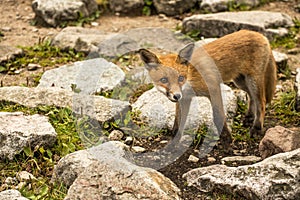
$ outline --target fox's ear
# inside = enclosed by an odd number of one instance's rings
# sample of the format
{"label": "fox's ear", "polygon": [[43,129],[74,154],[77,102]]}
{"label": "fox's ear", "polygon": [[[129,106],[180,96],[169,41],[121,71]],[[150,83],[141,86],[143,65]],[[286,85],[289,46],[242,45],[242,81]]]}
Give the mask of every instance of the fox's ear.
{"label": "fox's ear", "polygon": [[190,61],[195,45],[194,43],[190,43],[188,44],[180,50],[176,61],[181,64],[186,64]]}
{"label": "fox's ear", "polygon": [[155,67],[159,64],[161,63],[158,57],[153,53],[145,49],[141,49],[137,52],[139,52],[141,58],[146,65],[146,68],[149,70]]}

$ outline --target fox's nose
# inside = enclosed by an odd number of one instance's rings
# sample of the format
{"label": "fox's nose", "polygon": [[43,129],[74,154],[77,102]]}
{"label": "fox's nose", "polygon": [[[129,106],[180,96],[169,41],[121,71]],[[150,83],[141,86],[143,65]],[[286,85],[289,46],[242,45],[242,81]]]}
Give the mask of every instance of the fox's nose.
{"label": "fox's nose", "polygon": [[181,95],[179,94],[174,94],[173,98],[175,98],[173,99],[177,101],[181,99]]}

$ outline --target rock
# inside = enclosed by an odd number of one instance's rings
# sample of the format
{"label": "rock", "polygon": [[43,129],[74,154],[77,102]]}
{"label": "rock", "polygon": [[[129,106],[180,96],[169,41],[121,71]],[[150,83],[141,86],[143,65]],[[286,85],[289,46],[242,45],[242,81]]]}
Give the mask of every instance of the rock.
{"label": "rock", "polygon": [[111,140],[117,141],[121,140],[124,135],[122,131],[118,130],[114,130],[109,134],[108,138]]}
{"label": "rock", "polygon": [[27,66],[27,70],[30,71],[34,71],[40,68],[42,68],[41,65],[32,63],[29,63]]}
{"label": "rock", "polygon": [[19,182],[20,180],[20,182],[25,181],[25,182],[27,181],[36,180],[36,178],[30,173],[26,171],[21,171],[17,173],[16,176]]}
{"label": "rock", "polygon": [[55,143],[57,134],[52,126],[48,121],[48,118],[44,116],[36,114],[34,115],[25,115],[21,112],[10,113],[4,112],[0,112],[0,158],[7,158],[10,160],[12,160],[16,154],[20,153],[25,147],[46,146],[51,146]]}
{"label": "rock", "polygon": [[98,48],[96,52],[91,52],[93,53],[91,54],[95,54],[97,53],[98,56],[103,57],[107,59],[112,59],[128,53],[133,52],[139,49],[140,47],[136,41],[136,40],[126,34],[114,34],[110,36],[109,36],[104,40],[98,44]]}
{"label": "rock", "polygon": [[[5,62],[9,62],[7,61],[12,60],[17,56],[19,56],[23,54],[23,50],[19,48],[13,47],[12,46],[0,45],[0,64],[1,64]],[[1,69],[1,65],[0,68],[0,72],[3,71],[5,70],[3,69]]]}
{"label": "rock", "polygon": [[128,147],[120,142],[108,142],[89,149],[76,152],[68,155],[60,161],[55,168],[55,175],[57,170],[61,172],[55,176],[54,180],[57,178],[64,180],[64,174],[71,173],[63,171],[72,171],[73,167],[70,170],[68,162],[72,167],[73,159],[78,161],[77,163],[82,165],[86,163],[80,161],[80,157],[87,157],[91,162],[86,166],[76,166],[77,169],[81,168],[82,172],[76,175],[77,177],[71,186],[65,199],[65,200],[76,199],[84,199],[88,200],[97,199],[113,199],[179,199],[179,190],[174,183],[160,173],[152,169],[137,166],[125,159],[128,151]]}
{"label": "rock", "polygon": [[242,29],[247,29],[259,32],[272,39],[274,35],[274,27],[280,28],[284,28],[292,26],[293,24],[292,18],[285,14],[277,12],[257,11],[245,11],[241,12],[227,12],[212,14],[203,14],[195,15],[188,17],[183,20],[183,25],[182,32],[187,33],[193,31],[199,31],[200,35],[208,38],[215,37],[221,37],[225,35],[229,34]]}
{"label": "rock", "polygon": [[[153,88],[140,96],[136,102],[132,104],[133,110],[138,110],[141,112],[140,115],[141,118],[152,127],[160,129],[166,128],[170,130],[173,126],[175,115],[175,103],[171,102],[169,99],[155,88]],[[191,108],[188,117],[186,124],[186,129],[198,129],[198,127],[204,124],[209,126],[213,123],[212,110],[210,102],[206,97],[194,97],[192,101]],[[222,85],[222,90],[224,99],[224,107],[227,113],[229,118],[232,117],[232,114],[235,113],[236,107],[236,98],[232,90],[226,85]]]}
{"label": "rock", "polygon": [[186,37],[186,36],[179,32],[175,32],[172,30],[164,28],[156,28],[150,27],[152,28],[139,28],[128,30],[127,32],[123,33],[137,42],[141,48],[147,48],[151,47],[153,48],[160,49],[173,52],[177,52],[184,46],[188,43],[194,41],[190,39]]}
{"label": "rock", "polygon": [[190,155],[188,159],[189,162],[197,163],[199,160],[199,158],[193,155]]}
{"label": "rock", "polygon": [[20,192],[17,190],[9,189],[11,190],[7,190],[0,192],[0,199],[3,200],[28,200],[30,200],[22,196]]}
{"label": "rock", "polygon": [[296,71],[297,75],[296,73],[295,87],[296,93],[297,91],[296,98],[296,109],[299,113],[300,111],[300,68],[297,68]]}
{"label": "rock", "polygon": [[261,157],[253,156],[233,156],[231,157],[225,157],[221,159],[221,163],[228,166],[237,166],[253,164],[258,162],[262,160]]}
{"label": "rock", "polygon": [[17,178],[13,177],[7,177],[4,182],[4,184],[9,185],[7,186],[16,185],[18,182]]}
{"label": "rock", "polygon": [[173,1],[167,0],[153,0],[154,7],[155,7],[158,13],[162,13],[171,16],[178,15],[182,14],[187,11],[193,8],[196,4],[197,0],[183,1],[185,0],[171,0]]}
{"label": "rock", "polygon": [[279,70],[281,69],[282,70],[286,70],[287,67],[288,57],[286,54],[273,50],[272,53],[273,51],[273,55],[276,63]]}
{"label": "rock", "polygon": [[34,0],[32,3],[32,8],[35,14],[35,19],[39,24],[44,25],[46,24],[55,27],[60,25],[65,22],[78,20],[80,18],[84,17],[88,17],[95,13],[98,9],[97,4],[94,0]]}
{"label": "rock", "polygon": [[227,11],[234,7],[235,6],[239,6],[245,8],[245,7],[249,9],[253,8],[259,5],[261,1],[257,0],[202,0],[200,4],[200,9],[210,13],[213,13]]}
{"label": "rock", "polygon": [[188,186],[193,186],[199,189],[200,191],[205,192],[219,191],[231,194],[234,196],[239,196],[243,199],[298,199],[300,192],[300,183],[299,179],[300,169],[300,149],[298,149],[293,151],[276,155],[268,158],[256,164],[236,167],[229,167],[222,165],[215,165],[194,169],[183,175],[184,178],[187,179]]}
{"label": "rock", "polygon": [[[74,113],[88,116],[99,121],[100,122],[104,122],[114,118],[118,119],[120,114],[128,112],[129,107],[129,103],[127,102],[111,99],[106,98],[101,96],[91,96],[83,94],[79,94],[66,90],[54,87],[44,88],[41,87],[37,88],[30,88],[14,86],[12,87],[0,87],[0,100],[8,101],[29,107],[36,107],[40,105],[54,106],[67,108],[71,108]],[[81,129],[80,125],[78,128]]]}
{"label": "rock", "polygon": [[130,136],[126,137],[126,138],[124,142],[124,144],[129,145],[131,145],[133,142],[133,137]]}
{"label": "rock", "polygon": [[112,63],[108,62],[102,58],[98,58],[82,61],[76,62],[72,64],[63,66],[58,68],[46,71],[42,76],[37,87],[57,87],[76,92],[76,93],[93,94],[97,91],[106,91],[114,89],[117,86],[124,80],[125,76],[124,72],[116,65]]}
{"label": "rock", "polygon": [[260,142],[259,147],[259,151],[263,159],[270,156],[278,153],[291,151],[300,148],[300,131],[293,131],[280,126],[276,126],[275,128],[271,128],[266,131],[265,135],[261,141]]}
{"label": "rock", "polygon": [[109,1],[109,5],[111,10],[115,13],[119,13],[129,15],[141,15],[144,5],[144,1],[142,0],[115,0],[113,1]]}
{"label": "rock", "polygon": [[98,44],[102,41],[106,39],[112,33],[102,33],[104,32],[99,30],[93,29],[89,29],[81,27],[67,27],[61,30],[53,39],[52,38],[51,45],[59,47],[59,48],[64,50],[69,49],[73,49],[79,52],[83,52],[87,53],[93,50],[93,48],[97,49]]}
{"label": "rock", "polygon": [[69,188],[73,183],[78,176],[89,166],[94,162],[97,160],[86,150],[80,150],[67,155],[60,160],[55,167],[52,175],[51,182],[56,182],[63,183],[65,186]]}
{"label": "rock", "polygon": [[217,161],[216,160],[214,157],[208,157],[207,160],[209,163],[213,163]]}
{"label": "rock", "polygon": [[193,41],[189,39],[181,33],[177,32],[164,28],[138,28],[129,30],[122,33],[104,33],[98,30],[95,30],[77,27],[67,27],[54,37],[52,41],[52,45],[57,46],[62,49],[67,49],[72,48],[77,51],[90,52],[89,57],[94,58],[100,56],[106,58],[116,58],[124,54],[128,53],[133,52],[141,48],[146,48],[151,47],[164,50],[171,51],[176,51],[176,52],[180,49],[186,44]]}
{"label": "rock", "polygon": [[138,153],[142,153],[146,151],[146,149],[142,147],[138,146],[133,146],[130,148],[134,151],[132,152]]}

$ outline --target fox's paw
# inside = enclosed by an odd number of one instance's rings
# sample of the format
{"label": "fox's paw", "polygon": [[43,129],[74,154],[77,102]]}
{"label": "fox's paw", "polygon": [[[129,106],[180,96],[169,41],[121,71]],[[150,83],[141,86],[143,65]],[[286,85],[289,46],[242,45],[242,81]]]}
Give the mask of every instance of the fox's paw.
{"label": "fox's paw", "polygon": [[252,128],[251,126],[250,133],[250,138],[256,138],[261,135],[262,135],[262,128],[261,127],[257,127],[253,126]]}

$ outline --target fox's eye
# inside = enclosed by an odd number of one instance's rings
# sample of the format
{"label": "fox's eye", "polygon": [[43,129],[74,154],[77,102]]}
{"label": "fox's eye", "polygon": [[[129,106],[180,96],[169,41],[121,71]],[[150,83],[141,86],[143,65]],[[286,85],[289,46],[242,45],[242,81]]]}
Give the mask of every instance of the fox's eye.
{"label": "fox's eye", "polygon": [[183,77],[185,76],[180,75],[178,78],[178,82],[183,82],[185,78]]}
{"label": "fox's eye", "polygon": [[160,79],[160,82],[165,83],[169,82],[167,81],[169,80],[165,77],[164,77]]}

